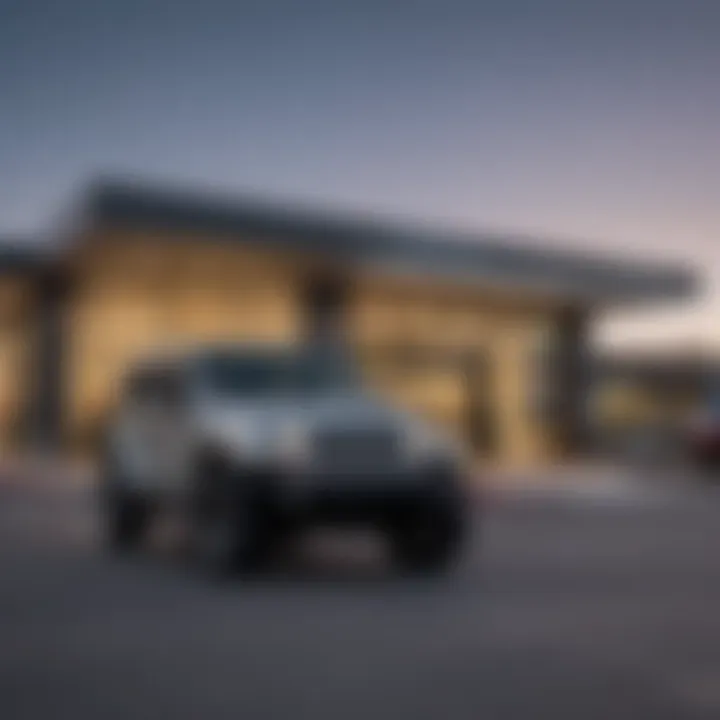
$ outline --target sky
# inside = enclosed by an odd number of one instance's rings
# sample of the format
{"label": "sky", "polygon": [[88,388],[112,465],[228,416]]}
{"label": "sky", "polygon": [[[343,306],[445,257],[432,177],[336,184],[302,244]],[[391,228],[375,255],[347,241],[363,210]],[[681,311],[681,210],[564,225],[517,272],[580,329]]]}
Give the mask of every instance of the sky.
{"label": "sky", "polygon": [[0,233],[37,233],[47,228],[94,174],[114,172],[305,202],[411,218],[464,229],[515,231],[575,250],[696,264],[704,284],[701,296],[674,307],[608,318],[598,325],[598,342],[615,346],[720,345],[720,4],[714,0],[417,0],[267,0],[263,2],[160,0],[0,0]]}

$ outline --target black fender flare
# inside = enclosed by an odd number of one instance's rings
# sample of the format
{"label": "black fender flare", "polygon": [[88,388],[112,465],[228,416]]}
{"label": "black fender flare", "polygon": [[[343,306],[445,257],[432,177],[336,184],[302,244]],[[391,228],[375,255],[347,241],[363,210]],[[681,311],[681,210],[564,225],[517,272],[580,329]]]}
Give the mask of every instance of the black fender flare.
{"label": "black fender flare", "polygon": [[276,486],[273,481],[278,475],[270,469],[245,462],[239,459],[229,458],[227,452],[214,446],[205,446],[199,450],[194,462],[193,477],[191,481],[191,492],[192,504],[202,502],[207,493],[221,492],[232,497],[242,497],[254,503],[265,504],[272,499]]}

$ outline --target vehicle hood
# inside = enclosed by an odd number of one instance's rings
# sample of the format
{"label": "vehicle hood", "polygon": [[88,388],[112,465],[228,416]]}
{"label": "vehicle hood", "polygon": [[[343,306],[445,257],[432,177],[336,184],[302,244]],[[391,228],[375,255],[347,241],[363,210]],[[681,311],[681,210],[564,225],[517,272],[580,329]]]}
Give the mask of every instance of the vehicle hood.
{"label": "vehicle hood", "polygon": [[390,407],[371,397],[353,395],[343,396],[336,395],[325,397],[282,399],[265,399],[257,403],[216,402],[204,408],[199,417],[202,432],[206,437],[222,441],[224,445],[243,444],[261,445],[270,442],[282,435],[292,432],[303,433],[308,437],[327,430],[354,432],[370,429],[375,431],[400,432],[408,431],[420,422],[407,413]]}

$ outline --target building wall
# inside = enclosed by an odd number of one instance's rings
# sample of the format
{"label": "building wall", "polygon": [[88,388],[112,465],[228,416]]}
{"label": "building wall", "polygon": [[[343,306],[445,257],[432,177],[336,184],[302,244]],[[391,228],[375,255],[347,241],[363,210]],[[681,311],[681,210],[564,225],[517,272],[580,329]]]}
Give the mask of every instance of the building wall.
{"label": "building wall", "polygon": [[[115,395],[122,372],[133,359],[160,346],[222,340],[295,341],[301,337],[307,320],[303,299],[307,281],[318,263],[312,258],[275,253],[201,237],[165,238],[157,234],[106,232],[82,242],[68,260],[68,292],[64,297],[61,389],[62,431],[73,447],[92,442]],[[411,280],[356,269],[347,295],[346,334],[357,351],[370,381],[395,401],[446,426],[451,433],[467,439],[472,408],[484,407],[491,421],[493,442],[477,451],[477,458],[519,467],[550,459],[559,453],[558,432],[551,419],[537,411],[536,397],[546,379],[538,370],[538,344],[557,327],[561,316],[558,306],[513,294],[498,295],[459,289],[418,278]],[[10,378],[22,377],[28,351],[28,329],[13,323],[4,325],[0,354],[0,436],[9,437],[9,425],[28,393],[27,382],[13,383]],[[395,350],[416,350],[420,361],[408,364],[393,360]]]}
{"label": "building wall", "polygon": [[75,269],[73,287],[67,301],[65,395],[66,428],[72,441],[82,440],[93,433],[117,390],[117,381],[127,364],[143,353],[164,346],[181,345],[203,340],[249,340],[285,341],[296,339],[300,329],[298,266],[284,259],[196,238],[188,242],[162,242],[162,238],[133,235],[108,235],[87,244],[73,261]]}
{"label": "building wall", "polygon": [[[489,405],[496,436],[495,447],[483,458],[504,464],[529,465],[549,459],[556,450],[551,423],[534,411],[533,398],[537,391],[533,384],[542,380],[537,373],[538,341],[557,320],[558,310],[551,305],[540,303],[530,304],[518,296],[492,297],[475,292],[462,292],[425,283],[366,277],[358,283],[350,317],[353,336],[360,355],[365,358],[371,380],[396,400],[409,408],[423,412],[446,426],[454,433],[467,438],[469,405],[474,401]],[[405,365],[384,361],[392,348],[416,348],[428,361]],[[470,381],[475,365],[483,364],[483,374],[474,386]]]}
{"label": "building wall", "polygon": [[33,387],[32,364],[32,354],[34,325],[35,289],[29,280],[17,277],[6,277],[0,280],[0,453],[7,454],[15,451],[24,432],[28,403]]}

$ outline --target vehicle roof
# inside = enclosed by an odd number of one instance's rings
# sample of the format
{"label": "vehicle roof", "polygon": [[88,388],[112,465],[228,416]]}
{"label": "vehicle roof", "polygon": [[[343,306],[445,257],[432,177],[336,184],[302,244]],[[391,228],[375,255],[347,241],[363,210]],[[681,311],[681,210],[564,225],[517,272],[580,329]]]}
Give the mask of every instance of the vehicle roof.
{"label": "vehicle roof", "polygon": [[246,356],[276,354],[286,354],[300,352],[302,348],[296,344],[288,342],[248,341],[226,341],[222,342],[180,344],[170,347],[166,346],[149,351],[139,356],[128,365],[129,372],[141,372],[145,370],[173,368],[178,368],[189,365],[209,356],[224,354],[241,354]]}

